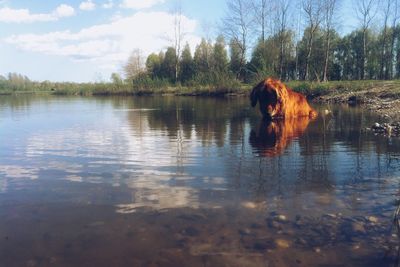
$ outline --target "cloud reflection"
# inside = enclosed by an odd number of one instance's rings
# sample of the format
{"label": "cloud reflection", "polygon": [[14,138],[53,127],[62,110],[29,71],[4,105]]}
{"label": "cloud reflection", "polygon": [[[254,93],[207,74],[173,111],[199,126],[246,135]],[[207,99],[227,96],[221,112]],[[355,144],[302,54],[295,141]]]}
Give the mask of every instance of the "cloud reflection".
{"label": "cloud reflection", "polygon": [[[29,162],[40,162],[42,174],[72,182],[103,184],[105,191],[108,186],[117,187],[128,187],[131,191],[131,198],[122,203],[115,203],[117,212],[122,213],[134,212],[139,208],[146,208],[158,210],[187,207],[195,208],[199,207],[199,190],[194,188],[187,182],[196,178],[189,175],[179,166],[189,166],[195,163],[193,157],[186,157],[187,153],[194,153],[192,146],[185,146],[177,140],[173,141],[161,130],[150,129],[146,112],[140,112],[136,109],[119,109],[116,116],[109,117],[113,121],[102,121],[80,127],[76,126],[52,129],[29,136],[25,148],[25,156]],[[219,177],[210,177],[207,181],[211,184],[222,185],[225,179]],[[25,171],[7,169],[7,171],[22,175]],[[129,116],[129,125],[125,119],[125,116]],[[195,137],[191,141],[196,142]],[[38,177],[37,172],[34,177]]]}
{"label": "cloud reflection", "polygon": [[7,178],[13,178],[11,179],[20,178],[24,178],[32,180],[34,180],[38,178],[38,168],[30,168],[21,166],[11,165],[0,165],[0,174],[4,175]]}

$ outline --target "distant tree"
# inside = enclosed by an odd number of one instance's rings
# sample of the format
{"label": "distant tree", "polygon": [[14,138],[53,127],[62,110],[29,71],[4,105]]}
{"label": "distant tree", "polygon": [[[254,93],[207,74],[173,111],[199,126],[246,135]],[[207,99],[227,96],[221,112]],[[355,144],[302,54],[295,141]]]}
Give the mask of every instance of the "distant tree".
{"label": "distant tree", "polygon": [[294,78],[295,74],[295,50],[294,35],[293,31],[288,30],[284,32],[278,32],[268,38],[263,42],[261,39],[253,50],[249,66],[249,71],[258,79],[268,76],[282,77],[282,79],[287,79]]}
{"label": "distant tree", "polygon": [[194,55],[194,63],[196,74],[206,74],[210,72],[211,63],[212,59],[212,45],[207,41],[203,38],[198,46],[196,47]]}
{"label": "distant tree", "polygon": [[168,47],[163,60],[161,64],[161,77],[166,79],[170,81],[171,82],[175,82],[176,72],[175,74],[176,68],[176,57],[175,48],[173,47]]}
{"label": "distant tree", "polygon": [[320,0],[302,0],[302,5],[303,11],[305,15],[307,23],[307,30],[303,34],[307,36],[306,43],[307,51],[305,55],[305,62],[304,67],[305,69],[303,79],[307,81],[310,77],[310,62],[312,54],[314,40],[316,31],[319,29],[321,21],[322,4]]}
{"label": "distant tree", "polygon": [[179,67],[180,72],[179,76],[179,80],[184,83],[189,81],[193,79],[195,72],[195,68],[194,63],[189,44],[186,44],[182,52],[180,63],[180,69]]}
{"label": "distant tree", "polygon": [[339,66],[339,77],[336,78],[336,80],[342,80],[349,79],[348,76],[347,72],[348,73],[347,69],[349,69],[347,65],[350,52],[350,44],[348,36],[344,36],[344,37],[339,39],[337,45],[337,47],[334,53],[335,57],[334,58],[337,63],[337,66]]}
{"label": "distant tree", "polygon": [[229,44],[230,60],[229,65],[229,70],[235,75],[236,79],[240,80],[244,78],[245,64],[245,59],[242,58],[242,54],[243,52],[240,44],[235,39],[231,39],[230,43]]}
{"label": "distant tree", "polygon": [[227,74],[228,68],[228,55],[227,53],[225,41],[223,36],[221,35],[219,36],[218,36],[214,45],[212,54],[213,58],[212,62],[213,68],[218,74]]}
{"label": "distant tree", "polygon": [[152,53],[147,57],[146,64],[146,70],[152,79],[160,78],[161,76],[161,65],[163,60],[163,56],[162,54],[158,54]]}
{"label": "distant tree", "polygon": [[395,44],[394,48],[395,60],[395,78],[399,79],[400,77],[400,25],[397,25],[394,30],[396,32],[395,35]]}
{"label": "distant tree", "polygon": [[360,70],[360,74],[359,79],[364,79],[367,73],[367,69],[366,69],[368,62],[367,52],[368,48],[368,38],[369,28],[377,12],[377,8],[376,6],[377,0],[355,0],[357,14],[359,19],[361,23],[362,39],[362,69]]}
{"label": "distant tree", "polygon": [[122,85],[123,82],[121,76],[117,73],[112,73],[110,78],[111,82],[115,85]]}
{"label": "distant tree", "polygon": [[396,30],[396,26],[397,26],[400,14],[399,5],[399,0],[393,0],[393,5],[391,9],[391,19],[392,23],[391,32],[390,49],[389,56],[390,59],[388,69],[389,67],[389,76],[391,79],[394,78],[394,65],[395,57],[394,59],[395,46],[396,38],[398,35],[398,31]]}
{"label": "distant tree", "polygon": [[253,51],[249,64],[249,71],[251,76],[258,80],[263,78],[267,76],[276,76],[276,72],[278,61],[279,53],[279,49],[275,38],[271,37],[263,41],[264,40],[260,39]]}
{"label": "distant tree", "polygon": [[31,85],[32,83],[29,79],[28,77],[18,73],[8,73],[7,77],[8,79],[8,83],[9,87],[13,90],[24,90],[28,89]]}
{"label": "distant tree", "polygon": [[286,72],[284,69],[286,64],[287,58],[284,56],[286,56],[287,38],[287,33],[289,14],[290,1],[288,0],[278,0],[277,2],[276,21],[278,25],[278,30],[277,34],[278,36],[279,50],[279,54],[278,75],[280,79],[288,78],[284,76],[286,76]]}
{"label": "distant tree", "polygon": [[323,81],[328,81],[328,71],[331,53],[332,35],[333,30],[334,32],[334,20],[336,13],[337,8],[338,0],[324,0],[323,5],[322,11],[323,13],[323,23],[325,31],[325,45],[324,43],[325,51],[325,57],[323,76]]}
{"label": "distant tree", "polygon": [[366,72],[365,79],[380,79],[380,70],[381,50],[380,52],[381,44],[379,37],[383,37],[381,32],[381,36],[378,36],[375,32],[371,31],[368,34],[368,38],[367,40],[368,44],[368,48],[366,56],[368,58],[366,68]]}
{"label": "distant tree", "polygon": [[222,30],[224,34],[227,38],[231,40],[230,44],[231,46],[231,63],[232,61],[232,55],[235,57],[233,58],[235,67],[230,69],[233,71],[234,69],[237,78],[240,78],[242,72],[244,72],[246,63],[246,56],[248,51],[250,34],[251,27],[254,22],[254,18],[251,12],[252,9],[249,0],[231,0],[227,2],[228,9],[226,15],[223,19],[222,24]]}
{"label": "distant tree", "polygon": [[124,71],[126,78],[132,80],[144,73],[145,73],[145,60],[142,52],[140,49],[136,49],[134,50],[133,50],[129,57],[127,62],[124,67]]}
{"label": "distant tree", "polygon": [[272,13],[273,5],[273,0],[253,0],[249,3],[251,3],[252,10],[254,13],[255,22],[256,26],[256,31],[259,32],[259,40],[263,43],[266,39],[267,33],[268,19],[273,12]]}
{"label": "distant tree", "polygon": [[185,34],[183,30],[182,19],[182,9],[181,4],[179,1],[176,7],[175,6],[174,15],[174,42],[173,46],[175,51],[175,61],[174,59],[175,68],[174,72],[175,76],[175,84],[178,80],[179,70],[179,60],[181,55],[182,45],[184,38]]}
{"label": "distant tree", "polygon": [[[316,80],[320,81],[323,73],[324,61],[324,33],[320,29],[316,29],[306,28],[302,39],[299,44],[298,48],[299,66],[300,76],[307,80]],[[313,37],[310,40],[310,35]],[[312,34],[311,31],[315,31]],[[312,40],[312,43],[309,41]]]}

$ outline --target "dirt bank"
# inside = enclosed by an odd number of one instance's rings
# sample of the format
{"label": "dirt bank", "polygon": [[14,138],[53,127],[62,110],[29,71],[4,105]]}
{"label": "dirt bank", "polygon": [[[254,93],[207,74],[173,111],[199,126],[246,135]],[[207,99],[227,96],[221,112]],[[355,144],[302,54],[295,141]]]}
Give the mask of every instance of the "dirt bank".
{"label": "dirt bank", "polygon": [[375,124],[370,126],[370,129],[377,133],[394,136],[400,136],[400,86],[398,82],[390,82],[382,82],[379,84],[372,84],[361,89],[355,90],[344,88],[335,89],[326,94],[315,97],[312,101],[318,103],[347,103],[350,105],[360,105],[365,107],[365,108],[374,112],[379,116],[379,120]]}

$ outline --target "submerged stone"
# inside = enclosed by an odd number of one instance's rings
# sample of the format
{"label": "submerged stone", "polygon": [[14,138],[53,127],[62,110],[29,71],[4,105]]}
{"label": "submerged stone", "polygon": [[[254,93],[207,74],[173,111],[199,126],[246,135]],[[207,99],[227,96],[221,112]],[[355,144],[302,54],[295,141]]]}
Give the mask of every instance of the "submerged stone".
{"label": "submerged stone", "polygon": [[290,247],[290,245],[289,241],[288,241],[284,239],[277,239],[276,238],[275,243],[277,247],[282,249],[286,249]]}
{"label": "submerged stone", "polygon": [[373,223],[377,223],[378,222],[378,218],[374,216],[369,216],[367,219],[371,222]]}
{"label": "submerged stone", "polygon": [[363,224],[359,222],[353,222],[351,225],[351,230],[356,233],[359,234],[365,234],[366,232],[365,228]]}

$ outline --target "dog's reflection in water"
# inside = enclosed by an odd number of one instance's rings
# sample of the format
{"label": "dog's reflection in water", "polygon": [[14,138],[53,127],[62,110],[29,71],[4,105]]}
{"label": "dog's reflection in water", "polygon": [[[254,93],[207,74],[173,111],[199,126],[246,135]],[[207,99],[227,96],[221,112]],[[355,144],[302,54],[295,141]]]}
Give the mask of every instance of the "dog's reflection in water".
{"label": "dog's reflection in water", "polygon": [[250,144],[257,152],[261,156],[271,157],[279,155],[283,153],[285,149],[290,143],[294,139],[300,137],[305,131],[309,124],[311,120],[309,117],[299,117],[295,118],[288,118],[280,120],[263,120],[259,123],[258,128],[251,131],[249,140]]}

